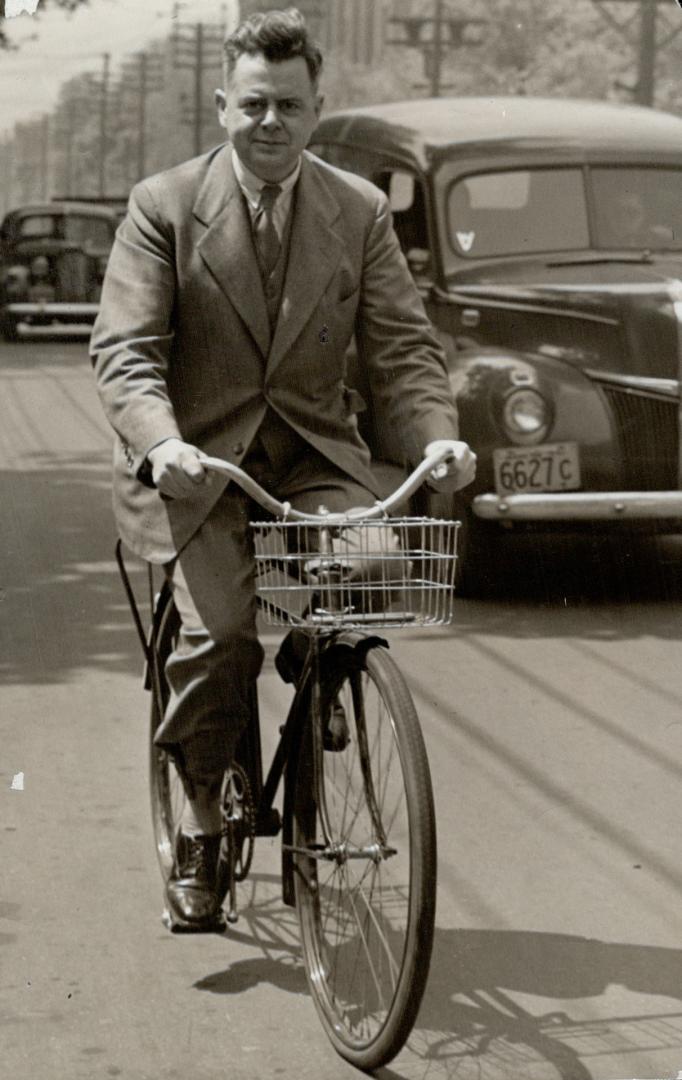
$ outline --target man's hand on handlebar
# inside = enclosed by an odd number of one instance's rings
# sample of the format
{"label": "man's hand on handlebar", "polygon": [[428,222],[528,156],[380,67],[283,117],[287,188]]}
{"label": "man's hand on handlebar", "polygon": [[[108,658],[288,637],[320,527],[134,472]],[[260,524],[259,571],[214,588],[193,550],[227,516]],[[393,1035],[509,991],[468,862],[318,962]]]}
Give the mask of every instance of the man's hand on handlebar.
{"label": "man's hand on handlebar", "polygon": [[448,452],[446,459],[432,471],[427,481],[428,486],[439,492],[453,492],[465,487],[474,480],[476,469],[476,455],[465,442],[454,440],[437,440],[428,444],[423,452],[425,458],[437,453]]}
{"label": "man's hand on handlebar", "polygon": [[198,486],[211,482],[211,476],[201,462],[199,452],[197,448],[177,438],[169,438],[151,449],[147,455],[152,471],[152,480],[157,489],[166,497],[179,499],[191,497],[197,490]]}

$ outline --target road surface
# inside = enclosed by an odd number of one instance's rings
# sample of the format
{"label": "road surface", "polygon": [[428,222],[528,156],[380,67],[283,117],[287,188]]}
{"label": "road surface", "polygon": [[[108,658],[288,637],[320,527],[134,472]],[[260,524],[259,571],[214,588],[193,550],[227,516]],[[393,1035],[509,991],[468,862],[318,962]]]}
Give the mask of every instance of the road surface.
{"label": "road surface", "polygon": [[[568,541],[509,549],[500,560],[500,596],[478,602],[461,600],[453,628],[392,635],[392,647],[414,690],[426,736],[436,791],[440,845],[437,930],[432,973],[418,1024],[407,1048],[381,1076],[414,1080],[605,1080],[676,1076],[682,1065],[682,691],[680,543],[673,539],[636,547]],[[259,842],[253,882],[241,888],[242,920],[224,936],[171,936],[160,923],[161,887],[151,839],[146,772],[146,695],[141,686],[141,657],[113,560],[114,529],[109,507],[110,435],[100,413],[83,344],[0,345],[0,599],[2,650],[0,793],[0,918],[2,1075],[15,1080],[254,1080],[344,1080],[355,1073],[328,1046],[307,993],[293,912],[282,906],[277,887],[277,842]],[[266,743],[280,718],[282,691],[271,664],[278,637],[270,632],[260,692]],[[144,576],[140,567],[132,575],[143,598]]]}

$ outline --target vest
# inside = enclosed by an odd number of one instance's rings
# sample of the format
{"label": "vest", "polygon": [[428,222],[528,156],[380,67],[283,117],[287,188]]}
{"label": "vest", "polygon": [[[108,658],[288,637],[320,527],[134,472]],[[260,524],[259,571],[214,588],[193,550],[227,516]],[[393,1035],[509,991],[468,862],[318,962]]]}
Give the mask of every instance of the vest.
{"label": "vest", "polygon": [[[260,477],[266,487],[268,478],[272,483],[276,475],[283,476],[301,457],[313,451],[310,445],[273,410],[269,407],[242,465],[257,481]],[[266,304],[272,334],[278,317],[290,254],[292,225],[295,208],[295,193],[283,233],[280,253],[276,266],[269,278],[263,285]]]}

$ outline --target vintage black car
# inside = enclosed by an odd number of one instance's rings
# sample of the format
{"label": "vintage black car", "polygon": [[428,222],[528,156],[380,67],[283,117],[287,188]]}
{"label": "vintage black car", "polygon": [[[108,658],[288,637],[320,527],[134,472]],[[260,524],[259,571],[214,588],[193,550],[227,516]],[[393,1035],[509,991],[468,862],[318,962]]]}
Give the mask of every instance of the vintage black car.
{"label": "vintage black car", "polygon": [[[500,536],[511,529],[551,529],[588,523],[593,530],[617,524],[682,532],[679,381],[682,356],[682,118],[639,107],[574,100],[473,98],[418,100],[332,114],[321,123],[310,148],[326,160],[369,178],[389,195],[397,234],[447,354],[451,381],[459,405],[462,435],[478,452],[477,482],[448,509],[461,518],[461,584],[475,589],[490,558],[501,557]],[[392,456],[383,432],[372,433],[370,401],[364,428],[379,455]],[[358,372],[358,390],[368,398]]]}
{"label": "vintage black car", "polygon": [[53,202],[19,207],[6,215],[0,228],[0,330],[8,341],[41,334],[89,332],[97,311],[103,277],[117,225],[117,216],[112,209],[75,202]]}

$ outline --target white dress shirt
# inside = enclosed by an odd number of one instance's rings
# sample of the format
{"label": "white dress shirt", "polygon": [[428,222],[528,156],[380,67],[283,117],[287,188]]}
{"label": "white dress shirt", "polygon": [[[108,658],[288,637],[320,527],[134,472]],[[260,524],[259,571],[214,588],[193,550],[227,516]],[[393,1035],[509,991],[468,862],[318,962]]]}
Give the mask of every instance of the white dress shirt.
{"label": "white dress shirt", "polygon": [[[234,149],[232,149],[232,161],[236,177],[240,187],[246,199],[252,223],[258,210],[260,202],[262,189],[268,182],[256,176],[244,165]],[[294,188],[300,174],[301,166],[300,157],[294,170],[285,178],[277,183],[282,190],[273,208],[273,224],[281,240],[291,207]]]}

